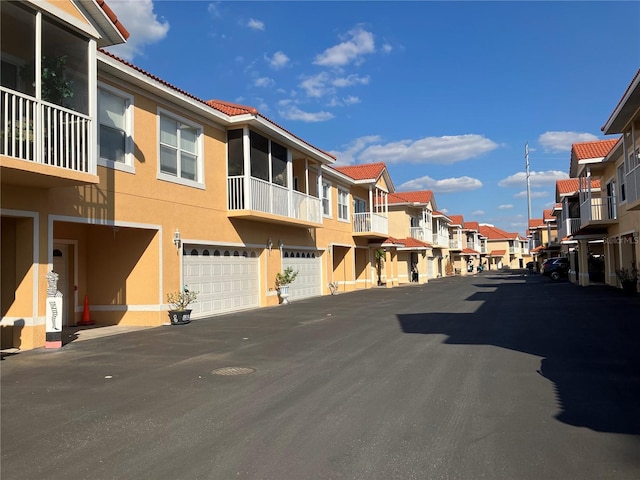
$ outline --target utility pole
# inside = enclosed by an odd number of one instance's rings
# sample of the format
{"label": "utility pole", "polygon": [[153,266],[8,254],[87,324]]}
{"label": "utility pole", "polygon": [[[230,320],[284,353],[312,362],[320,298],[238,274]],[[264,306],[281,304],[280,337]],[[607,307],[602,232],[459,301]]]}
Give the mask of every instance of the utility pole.
{"label": "utility pole", "polygon": [[528,211],[528,220],[527,229],[531,218],[531,202],[530,179],[529,160],[528,141],[525,144],[525,150],[526,172],[527,195]]}

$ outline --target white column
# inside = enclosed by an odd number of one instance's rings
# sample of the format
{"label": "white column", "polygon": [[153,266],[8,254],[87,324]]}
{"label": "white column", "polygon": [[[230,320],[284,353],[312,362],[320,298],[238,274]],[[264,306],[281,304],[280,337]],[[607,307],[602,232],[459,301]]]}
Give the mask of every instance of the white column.
{"label": "white column", "polygon": [[251,185],[250,181],[251,175],[251,171],[250,158],[251,152],[250,133],[248,127],[244,127],[243,130],[243,182],[244,186],[243,205],[243,209],[252,209],[251,200]]}

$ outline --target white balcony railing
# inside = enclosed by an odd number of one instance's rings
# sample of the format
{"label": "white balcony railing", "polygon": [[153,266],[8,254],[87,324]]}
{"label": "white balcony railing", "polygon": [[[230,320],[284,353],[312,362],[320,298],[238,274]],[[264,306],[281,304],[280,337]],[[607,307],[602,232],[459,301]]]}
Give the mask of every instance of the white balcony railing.
{"label": "white balcony railing", "polygon": [[606,197],[587,197],[587,199],[581,203],[580,208],[581,222],[582,224],[591,221],[611,220],[617,218],[615,197],[611,196]]}
{"label": "white balcony railing", "polygon": [[0,154],[23,160],[62,168],[74,171],[96,174],[95,162],[90,161],[90,142],[91,121],[89,117],[74,111],[30,97],[0,86]]}
{"label": "white balcony railing", "polygon": [[568,218],[563,221],[559,223],[558,232],[558,237],[560,241],[564,238],[570,236],[580,228],[580,218]]}
{"label": "white balcony railing", "polygon": [[461,249],[462,245],[462,244],[461,240],[457,239],[449,239],[449,248],[452,249]]}
{"label": "white balcony railing", "polygon": [[388,233],[388,218],[380,214],[376,213],[362,212],[364,213],[354,213],[353,217],[353,233],[375,233],[387,235]]}
{"label": "white balcony railing", "polygon": [[625,183],[626,199],[629,203],[633,203],[640,200],[640,166],[639,166],[627,173],[625,177]]}
{"label": "white balcony railing", "polygon": [[228,207],[229,211],[242,210],[250,210],[316,223],[321,223],[321,200],[317,198],[277,185],[252,177],[250,179],[250,196],[245,190],[244,177],[240,176],[228,177]]}
{"label": "white balcony railing", "polygon": [[449,237],[445,234],[440,234],[434,233],[433,236],[433,243],[434,245],[443,246],[448,246],[449,244]]}
{"label": "white balcony railing", "polygon": [[432,231],[423,227],[411,227],[410,232],[410,237],[425,242],[432,242]]}
{"label": "white balcony railing", "polygon": [[509,246],[508,251],[509,249],[509,254],[514,254],[515,252],[515,247],[511,246]]}

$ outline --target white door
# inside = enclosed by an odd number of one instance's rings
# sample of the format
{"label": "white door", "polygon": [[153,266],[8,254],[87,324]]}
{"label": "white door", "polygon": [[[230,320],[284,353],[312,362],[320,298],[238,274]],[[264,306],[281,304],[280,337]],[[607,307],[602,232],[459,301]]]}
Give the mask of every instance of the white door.
{"label": "white door", "polygon": [[322,285],[321,262],[320,255],[316,252],[302,251],[286,249],[283,252],[283,270],[289,267],[293,268],[298,274],[295,280],[291,285],[289,291],[291,300],[296,299],[301,299],[322,295]]}
{"label": "white door", "polygon": [[183,282],[190,290],[198,292],[197,301],[190,305],[192,312],[191,316],[195,318],[259,307],[259,261],[257,251],[246,249],[196,245],[186,245],[184,249],[183,262]]}
{"label": "white door", "polygon": [[58,274],[57,290],[62,293],[62,326],[68,326],[68,318],[69,306],[72,300],[69,295],[69,290],[68,286],[69,282],[69,249],[67,244],[58,244],[54,243],[53,248],[53,271]]}

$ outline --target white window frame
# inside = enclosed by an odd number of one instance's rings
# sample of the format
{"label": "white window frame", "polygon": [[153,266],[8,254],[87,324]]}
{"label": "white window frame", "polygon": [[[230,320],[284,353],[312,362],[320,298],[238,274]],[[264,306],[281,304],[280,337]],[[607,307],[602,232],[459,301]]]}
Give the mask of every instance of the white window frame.
{"label": "white window frame", "polygon": [[[166,110],[159,108],[157,111],[157,144],[158,148],[157,157],[157,179],[188,186],[204,189],[204,166],[203,135],[203,129],[202,125],[198,124],[191,120]],[[163,117],[177,121],[189,127],[194,128],[197,132],[197,137],[196,141],[197,149],[196,172],[196,180],[186,179],[176,175],[175,176],[161,171],[161,145],[160,141],[161,133],[161,118]],[[181,171],[179,163],[177,166],[177,172]]]}
{"label": "white window frame", "polygon": [[[349,191],[343,188],[338,187],[338,221],[348,222],[350,221],[349,208]],[[346,218],[343,214],[343,206],[346,210]],[[344,202],[341,202],[342,198],[341,198],[344,194]]]}
{"label": "white window frame", "polygon": [[[322,202],[323,216],[327,218],[332,218],[332,204],[331,199],[332,187],[331,183],[326,181],[322,181],[322,196],[321,200]],[[325,206],[325,200],[327,205],[327,211],[325,214],[324,204]],[[326,198],[325,195],[325,186],[326,188]]]}
{"label": "white window frame", "polygon": [[[97,98],[98,108],[97,123],[98,121],[97,134],[97,140],[98,154],[97,165],[131,173],[135,173],[135,169],[133,149],[134,127],[133,117],[134,113],[134,97],[129,94],[110,85],[98,81],[98,93]],[[99,154],[100,148],[100,130],[99,115],[100,109],[99,100],[100,96],[99,91],[103,90],[113,95],[122,99],[125,103],[125,112],[124,117],[126,138],[125,139],[125,151],[124,162],[118,162],[111,160],[101,158]]]}
{"label": "white window frame", "polygon": [[616,187],[618,190],[618,200],[619,204],[626,203],[626,181],[625,166],[624,162],[623,162],[616,166],[617,185]]}
{"label": "white window frame", "polygon": [[[368,213],[367,202],[365,199],[353,196],[353,209],[354,213]],[[362,211],[357,211],[357,204],[361,204],[364,207]]]}

